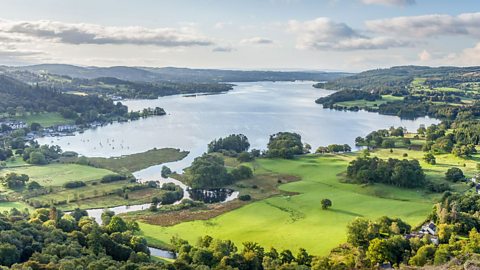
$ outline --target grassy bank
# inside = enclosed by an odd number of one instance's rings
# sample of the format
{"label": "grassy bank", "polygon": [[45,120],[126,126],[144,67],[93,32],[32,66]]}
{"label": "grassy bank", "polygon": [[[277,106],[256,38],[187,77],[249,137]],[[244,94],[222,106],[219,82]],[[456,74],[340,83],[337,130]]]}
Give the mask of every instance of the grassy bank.
{"label": "grassy bank", "polygon": [[154,149],[141,153],[134,154],[111,158],[89,158],[89,161],[93,166],[108,169],[117,172],[133,172],[137,171],[156,165],[180,160],[184,158],[188,155],[188,151],[180,151],[179,149],[167,148],[161,149]]}

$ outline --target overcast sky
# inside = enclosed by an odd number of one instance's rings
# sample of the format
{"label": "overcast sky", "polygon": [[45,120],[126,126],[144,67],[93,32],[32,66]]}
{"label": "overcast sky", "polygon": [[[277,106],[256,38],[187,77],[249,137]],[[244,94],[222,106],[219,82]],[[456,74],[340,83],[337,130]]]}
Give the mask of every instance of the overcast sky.
{"label": "overcast sky", "polygon": [[111,66],[118,65],[138,66],[255,69],[304,69],[358,71],[373,68],[412,64],[417,65],[458,65],[463,66],[480,65],[480,1],[476,0],[170,0],[0,0],[0,64],[9,65],[44,63],[65,63],[81,65]]}

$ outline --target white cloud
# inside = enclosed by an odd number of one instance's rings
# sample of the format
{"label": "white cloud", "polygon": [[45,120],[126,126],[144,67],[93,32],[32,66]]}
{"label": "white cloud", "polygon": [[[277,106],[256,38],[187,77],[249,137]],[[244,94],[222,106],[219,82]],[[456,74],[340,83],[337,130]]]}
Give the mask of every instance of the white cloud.
{"label": "white cloud", "polygon": [[265,45],[272,44],[275,42],[272,40],[267,38],[259,37],[251,37],[253,38],[249,38],[241,40],[242,45],[243,44],[254,45]]}
{"label": "white cloud", "polygon": [[218,46],[220,47],[216,47],[212,49],[212,52],[232,52],[236,50],[232,47],[228,46]]}
{"label": "white cloud", "polygon": [[431,55],[428,51],[424,49],[421,53],[418,54],[419,60],[423,62],[428,61],[431,59]]}
{"label": "white cloud", "polygon": [[188,27],[184,27],[180,29],[170,28],[148,28],[135,26],[125,27],[115,27],[92,24],[76,24],[45,20],[39,21],[16,21],[0,20],[0,33],[4,33],[49,40],[56,42],[70,44],[122,44],[145,45],[150,45],[166,47],[189,46],[206,46],[214,44],[211,40],[198,34]]}
{"label": "white cloud", "polygon": [[414,0],[361,0],[362,2],[363,3],[369,5],[377,5],[396,6],[403,6],[412,5],[416,3],[416,1]]}
{"label": "white cloud", "polygon": [[480,64],[480,42],[479,42],[472,48],[467,48],[463,50],[463,51],[459,53],[455,53],[451,54],[446,57],[445,62],[447,62],[451,65],[453,64],[457,65],[468,66],[479,66]]}
{"label": "white cloud", "polygon": [[214,28],[217,29],[223,29],[228,26],[233,25],[233,23],[231,22],[218,22],[214,24]]}
{"label": "white cloud", "polygon": [[391,38],[389,37],[369,37],[361,34],[344,23],[337,23],[328,18],[323,18],[302,22],[296,21],[294,20],[289,22],[288,27],[289,31],[297,35],[297,48],[304,49],[322,49],[345,50],[361,50],[382,49],[386,49],[394,47],[401,47],[410,46],[411,42]]}
{"label": "white cloud", "polygon": [[384,19],[367,21],[366,25],[369,30],[379,33],[385,33],[399,36],[420,37],[429,37],[445,35],[471,35],[480,37],[480,12],[478,13],[466,13],[456,16],[435,14],[418,16],[403,17],[399,17]]}

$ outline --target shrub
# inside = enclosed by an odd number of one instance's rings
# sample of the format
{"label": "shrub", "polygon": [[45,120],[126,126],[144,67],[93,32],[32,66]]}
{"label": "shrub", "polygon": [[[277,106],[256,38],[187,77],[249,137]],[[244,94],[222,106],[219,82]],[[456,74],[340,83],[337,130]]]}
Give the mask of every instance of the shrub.
{"label": "shrub", "polygon": [[126,177],[121,175],[115,174],[108,174],[110,175],[106,175],[99,181],[102,183],[108,183],[118,181],[125,180],[126,178]]}
{"label": "shrub", "polygon": [[462,170],[456,167],[451,167],[453,168],[449,168],[445,174],[446,178],[446,180],[453,182],[457,182],[463,180],[465,177]]}
{"label": "shrub", "polygon": [[62,186],[65,188],[71,189],[86,186],[85,182],[81,181],[74,181],[66,183]]}
{"label": "shrub", "polygon": [[241,195],[239,196],[239,200],[244,201],[249,201],[251,200],[251,196],[247,194],[243,195]]}
{"label": "shrub", "polygon": [[249,167],[241,165],[241,166],[232,170],[231,173],[232,176],[235,181],[239,180],[248,179],[252,177],[253,176],[253,172],[252,171]]}

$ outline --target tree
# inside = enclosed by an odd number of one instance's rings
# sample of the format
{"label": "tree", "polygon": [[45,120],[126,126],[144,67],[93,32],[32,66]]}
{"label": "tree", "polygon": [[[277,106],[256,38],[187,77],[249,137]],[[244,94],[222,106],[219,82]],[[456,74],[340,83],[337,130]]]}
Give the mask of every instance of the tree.
{"label": "tree", "polygon": [[10,266],[15,263],[20,259],[20,254],[16,246],[13,245],[8,243],[1,243],[0,246],[0,265],[6,266]]}
{"label": "tree", "polygon": [[36,152],[31,152],[29,157],[28,162],[31,164],[39,165],[43,165],[47,164],[47,162],[45,156],[45,155],[38,151],[34,151]]}
{"label": "tree", "polygon": [[30,126],[30,130],[33,131],[38,131],[40,130],[42,126],[38,123],[34,122],[35,123],[31,123]]}
{"label": "tree", "polygon": [[238,153],[242,152],[247,151],[250,146],[248,139],[245,135],[241,134],[233,134],[224,138],[220,138],[209,143],[208,146],[208,152],[210,153],[212,152],[231,151]]}
{"label": "tree", "polygon": [[196,158],[195,158],[191,166],[187,170],[187,183],[193,188],[207,188],[220,187],[231,183],[231,178],[228,173],[224,165],[224,161],[221,157],[214,155],[205,154],[201,156]]}
{"label": "tree", "polygon": [[235,181],[246,179],[253,177],[253,173],[250,167],[244,166],[245,165],[241,165],[238,167],[233,169],[230,173]]}
{"label": "tree", "polygon": [[171,169],[168,167],[164,165],[163,167],[162,165],[161,174],[162,178],[166,178],[170,176],[169,175],[173,174],[172,173]]}
{"label": "tree", "polygon": [[456,167],[450,167],[445,174],[446,180],[453,182],[457,182],[463,180],[465,177],[462,170]]}
{"label": "tree", "polygon": [[8,187],[9,188],[20,188],[25,186],[26,182],[30,181],[29,180],[29,176],[25,174],[8,173],[6,176],[0,177],[0,181],[3,185]]}
{"label": "tree", "polygon": [[434,244],[430,244],[420,247],[415,255],[416,256],[411,257],[409,261],[409,264],[416,266],[423,266],[429,262],[433,261],[435,253],[436,250]]}
{"label": "tree", "polygon": [[114,212],[108,209],[106,209],[102,212],[101,217],[102,223],[104,226],[108,226],[111,221],[112,217],[116,214]]}
{"label": "tree", "polygon": [[429,164],[434,165],[436,164],[436,160],[435,156],[431,153],[430,152],[425,154],[423,159],[425,159],[423,160]]}
{"label": "tree", "polygon": [[368,247],[370,241],[375,238],[379,234],[378,229],[378,225],[372,223],[368,220],[363,218],[357,218],[350,222],[347,226],[347,239],[348,243],[350,243],[355,246]]}
{"label": "tree", "polygon": [[280,132],[270,136],[270,140],[267,146],[268,150],[266,154],[268,157],[275,158],[279,158],[292,159],[296,155],[303,154],[303,144],[301,140],[301,136],[299,134],[288,132]]}
{"label": "tree", "polygon": [[107,226],[108,231],[113,233],[114,232],[124,232],[128,230],[127,224],[126,223],[123,219],[118,216],[113,216],[110,221],[110,222]]}
{"label": "tree", "polygon": [[238,161],[243,162],[248,162],[253,160],[254,159],[253,155],[247,152],[242,152],[238,155],[237,159]]}
{"label": "tree", "polygon": [[322,199],[321,203],[322,207],[323,210],[327,210],[328,208],[332,206],[332,201],[329,199]]}

